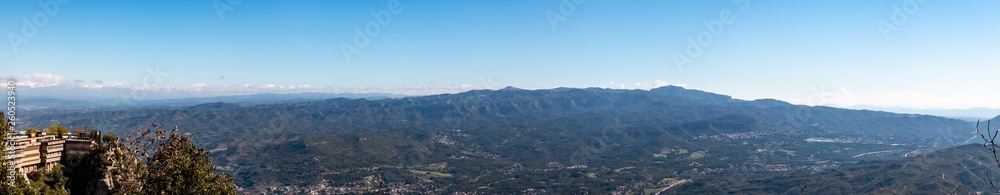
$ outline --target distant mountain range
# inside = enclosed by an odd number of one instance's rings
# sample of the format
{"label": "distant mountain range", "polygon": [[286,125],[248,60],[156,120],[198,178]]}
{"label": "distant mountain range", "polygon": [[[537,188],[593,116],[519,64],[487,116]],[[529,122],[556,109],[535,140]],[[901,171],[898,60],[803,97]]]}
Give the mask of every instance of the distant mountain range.
{"label": "distant mountain range", "polygon": [[26,95],[18,96],[19,108],[29,110],[56,109],[84,109],[107,108],[123,108],[146,107],[156,106],[163,107],[184,107],[208,103],[223,102],[247,106],[262,104],[287,103],[291,102],[314,101],[335,98],[347,98],[356,99],[360,98],[373,99],[383,99],[388,98],[405,97],[401,95],[378,93],[361,94],[351,93],[300,93],[286,94],[267,93],[263,94],[240,95],[207,97],[201,97],[179,98],[173,99],[133,98],[126,96],[119,98],[71,97],[55,97]]}
{"label": "distant mountain range", "polygon": [[[732,180],[725,177],[763,178],[828,170],[879,161],[895,160],[965,143],[973,143],[976,136],[971,122],[935,116],[795,105],[772,99],[748,101],[708,92],[668,86],[649,90],[586,89],[562,88],[543,90],[525,90],[510,87],[498,90],[475,90],[456,94],[370,99],[337,98],[314,101],[253,104],[240,104],[219,102],[180,107],[105,108],[85,110],[41,110],[18,113],[23,127],[42,127],[54,124],[102,129],[122,134],[157,123],[169,126],[176,125],[212,152],[219,171],[235,174],[238,185],[247,193],[363,193],[381,186],[399,193],[485,193],[489,194],[614,193],[655,193],[681,189],[711,189],[705,181],[727,182],[736,185],[749,180]],[[768,192],[786,193],[781,189]]]}
{"label": "distant mountain range", "polygon": [[859,106],[849,107],[855,109],[862,109],[883,111],[899,113],[916,114],[922,114],[940,116],[960,119],[973,121],[977,119],[989,119],[1000,115],[1000,109],[986,108],[955,109],[920,109],[896,107]]}
{"label": "distant mountain range", "polygon": [[[121,97],[115,98],[109,98],[105,95],[88,94],[93,92],[88,92],[83,94],[55,96],[50,94],[63,94],[67,92],[54,93],[52,89],[32,89],[22,93],[19,97],[21,104],[19,108],[31,110],[46,109],[86,109],[120,107],[144,107],[151,106],[174,107],[185,107],[199,104],[221,102],[237,104],[247,106],[262,104],[285,103],[322,100],[335,98],[364,99],[372,100],[379,99],[408,97],[404,95],[382,93],[269,93],[242,95],[228,95],[189,97],[185,97],[174,95],[158,97],[158,94],[145,94],[141,96],[134,97],[127,91],[120,91]],[[921,114],[939,116],[972,121],[991,118],[1000,115],[1000,109],[988,108],[953,109],[924,109],[897,107],[884,107],[865,105],[860,105],[842,108],[852,109],[880,111],[909,114]],[[694,96],[703,95],[697,93],[705,93],[718,96],[717,98],[732,99],[728,96],[692,90],[671,93],[691,93],[674,95],[690,95]],[[773,100],[777,102],[784,102],[777,100]]]}

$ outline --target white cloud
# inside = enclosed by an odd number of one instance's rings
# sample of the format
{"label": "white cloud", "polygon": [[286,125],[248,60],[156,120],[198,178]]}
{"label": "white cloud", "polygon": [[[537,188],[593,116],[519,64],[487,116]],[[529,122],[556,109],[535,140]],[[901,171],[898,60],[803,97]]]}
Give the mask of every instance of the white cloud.
{"label": "white cloud", "polygon": [[104,87],[103,85],[99,84],[79,84],[78,87],[89,89],[100,89]]}
{"label": "white cloud", "polygon": [[28,87],[32,88],[39,87],[51,87],[63,85],[68,84],[65,79],[62,75],[47,73],[36,73],[31,75],[26,75],[14,78],[17,80],[17,85],[23,87]]}
{"label": "white cloud", "polygon": [[[241,84],[225,85],[218,87],[212,87],[204,83],[195,83],[189,86],[183,86],[179,87],[158,83],[140,85],[136,84],[127,84],[117,81],[92,80],[88,81],[77,79],[68,79],[62,75],[47,73],[36,73],[29,75],[25,75],[18,77],[0,76],[0,79],[6,80],[11,79],[16,80],[19,87],[32,88],[46,88],[66,90],[72,90],[77,89],[84,90],[107,91],[118,91],[122,90],[129,91],[162,92],[212,92],[228,94],[240,94],[263,93],[275,92],[284,93],[307,92],[314,92],[313,87],[307,84],[289,85],[266,84],[257,86],[250,84]],[[112,97],[115,94],[107,94]]]}
{"label": "white cloud", "polygon": [[293,85],[294,86],[289,86],[289,89],[308,89],[312,88],[312,86],[307,84],[303,84],[295,86]]}
{"label": "white cloud", "polygon": [[625,84],[621,83],[616,83],[616,81],[611,81],[609,85],[600,85],[601,88],[605,88],[620,89],[625,89]]}
{"label": "white cloud", "polygon": [[609,85],[600,85],[601,88],[626,89],[642,89],[647,90],[660,87],[667,86],[679,86],[684,87],[684,84],[672,83],[667,82],[660,79],[656,79],[650,82],[640,81],[633,82],[631,85],[624,83],[620,83],[615,81],[611,81]]}

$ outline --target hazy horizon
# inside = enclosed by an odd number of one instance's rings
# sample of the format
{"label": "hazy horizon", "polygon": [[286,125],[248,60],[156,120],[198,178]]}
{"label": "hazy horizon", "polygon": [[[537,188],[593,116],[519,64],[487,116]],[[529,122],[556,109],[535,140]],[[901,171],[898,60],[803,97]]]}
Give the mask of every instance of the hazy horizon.
{"label": "hazy horizon", "polygon": [[28,1],[0,2],[0,32],[7,32],[7,44],[0,48],[0,79],[17,80],[22,91],[66,91],[63,95],[92,94],[121,97],[135,92],[163,93],[176,98],[221,95],[316,92],[333,93],[382,93],[424,95],[513,86],[526,89],[545,89],[554,87],[644,89],[675,85],[748,99],[772,98],[797,104],[816,105],[957,109],[970,108],[1000,108],[1000,92],[986,91],[1000,73],[1000,59],[993,56],[1000,31],[1000,3],[989,1],[850,1],[769,2],[765,1],[635,1],[627,4],[601,1],[523,1],[518,3],[446,1],[351,1],[243,2],[231,5],[224,1],[194,2],[153,2],[59,1],[55,5]]}
{"label": "hazy horizon", "polygon": [[[133,106],[137,103],[168,100],[205,99],[232,97],[243,97],[252,98],[256,95],[285,95],[288,100],[297,95],[316,95],[320,94],[335,95],[352,95],[356,98],[375,97],[418,97],[423,96],[462,93],[477,90],[499,90],[503,88],[493,88],[473,89],[461,91],[424,94],[400,94],[373,92],[328,92],[320,91],[304,92],[300,91],[270,92],[263,92],[257,93],[250,91],[216,91],[212,92],[198,91],[168,91],[164,92],[152,91],[144,91],[137,89],[118,88],[97,90],[93,89],[56,89],[44,88],[40,89],[28,88],[27,92],[19,90],[20,97],[29,99],[36,98],[49,98],[59,100],[88,100],[94,103],[104,102],[104,106]],[[870,105],[861,105],[845,106],[826,104],[812,106],[825,106],[848,109],[862,109],[909,114],[922,114],[967,119],[971,118],[980,119],[988,119],[996,117],[1000,112],[998,108],[975,107],[971,108],[911,108],[895,106],[885,107]],[[735,97],[732,98],[748,101],[773,98],[747,99]],[[544,89],[524,89],[527,90],[548,90],[557,88],[546,88]],[[61,90],[75,90],[75,92],[59,91]],[[668,85],[688,89],[683,86]],[[596,88],[613,89],[614,88],[598,87]],[[641,91],[650,89],[637,89]],[[788,103],[797,104],[793,102]],[[715,93],[710,91],[706,92]]]}

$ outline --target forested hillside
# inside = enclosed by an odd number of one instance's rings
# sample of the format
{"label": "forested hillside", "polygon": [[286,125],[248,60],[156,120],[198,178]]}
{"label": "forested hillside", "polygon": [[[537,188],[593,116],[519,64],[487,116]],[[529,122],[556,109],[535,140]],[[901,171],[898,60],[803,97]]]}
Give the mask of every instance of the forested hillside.
{"label": "forested hillside", "polygon": [[218,170],[233,174],[237,184],[248,192],[363,192],[381,187],[402,192],[485,192],[489,193],[616,192],[658,192],[669,188],[690,187],[700,181],[722,176],[754,176],[819,171],[875,160],[894,160],[964,143],[975,135],[970,122],[932,116],[794,105],[775,100],[746,101],[712,93],[669,86],[650,90],[575,89],[525,90],[514,88],[495,90],[476,90],[462,93],[375,100],[337,98],[321,101],[246,106],[224,103],[205,104],[184,108],[151,108],[85,111],[35,111],[25,120],[29,125],[64,124],[116,131],[134,129],[153,123],[186,126],[194,140],[212,151]]}

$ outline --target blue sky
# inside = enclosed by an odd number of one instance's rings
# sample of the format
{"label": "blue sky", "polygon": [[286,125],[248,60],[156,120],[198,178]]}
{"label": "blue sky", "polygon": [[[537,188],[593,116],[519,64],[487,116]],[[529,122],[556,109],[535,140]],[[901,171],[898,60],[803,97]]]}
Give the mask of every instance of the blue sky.
{"label": "blue sky", "polygon": [[[406,94],[429,94],[508,86],[535,89],[566,87],[650,88],[670,84],[726,94],[745,99],[772,98],[803,104],[898,106],[920,108],[952,108],[989,107],[1000,108],[1000,93],[988,89],[1000,83],[1000,1],[953,1],[748,1],[571,1],[432,1],[400,0],[395,8],[389,0],[357,1],[262,1],[246,0],[234,6],[226,1],[6,1],[0,1],[0,31],[6,38],[0,46],[0,74],[6,79],[17,78],[25,88],[44,87],[81,88],[98,92],[110,88],[199,92],[230,91],[237,93],[280,92],[382,92]],[[354,44],[358,29],[378,22],[371,12],[391,14],[391,18],[348,62],[341,43]],[[713,37],[697,57],[679,67],[674,54],[686,55],[690,38],[696,42],[702,32]],[[723,19],[722,12],[729,13],[730,20],[716,36],[705,24]],[[22,31],[27,23],[37,24],[37,32],[30,38]],[[879,25],[880,21],[898,28],[884,35]],[[58,3],[58,11],[47,11],[41,3]],[[548,11],[566,19],[552,25]],[[148,79],[156,68],[162,74]],[[221,3],[233,9],[217,9]]]}

